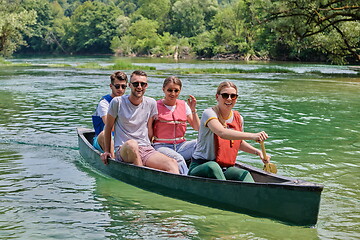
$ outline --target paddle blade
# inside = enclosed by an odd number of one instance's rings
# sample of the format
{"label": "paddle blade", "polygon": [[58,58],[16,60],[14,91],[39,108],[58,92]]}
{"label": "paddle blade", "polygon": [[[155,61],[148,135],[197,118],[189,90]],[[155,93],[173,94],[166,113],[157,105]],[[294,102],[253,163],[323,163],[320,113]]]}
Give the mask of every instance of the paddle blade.
{"label": "paddle blade", "polygon": [[267,163],[263,165],[265,166],[264,167],[263,170],[268,172],[276,174],[277,173],[277,169],[275,164],[271,163]]}

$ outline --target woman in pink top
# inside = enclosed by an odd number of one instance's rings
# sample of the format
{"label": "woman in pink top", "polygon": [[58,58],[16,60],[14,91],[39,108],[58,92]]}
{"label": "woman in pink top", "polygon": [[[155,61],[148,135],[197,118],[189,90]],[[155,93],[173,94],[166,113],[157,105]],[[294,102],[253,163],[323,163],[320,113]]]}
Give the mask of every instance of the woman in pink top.
{"label": "woman in pink top", "polygon": [[194,96],[190,95],[187,102],[178,99],[182,86],[181,80],[174,76],[172,76],[165,79],[163,85],[163,91],[165,95],[163,99],[157,101],[158,117],[154,122],[153,129],[153,145],[156,150],[168,156],[177,160],[180,173],[186,175],[188,172],[186,161],[190,161],[193,150],[194,151],[196,144],[196,140],[188,141],[184,138],[185,135],[187,122],[192,126],[195,131],[199,129],[200,120],[197,114],[196,107],[196,99]]}

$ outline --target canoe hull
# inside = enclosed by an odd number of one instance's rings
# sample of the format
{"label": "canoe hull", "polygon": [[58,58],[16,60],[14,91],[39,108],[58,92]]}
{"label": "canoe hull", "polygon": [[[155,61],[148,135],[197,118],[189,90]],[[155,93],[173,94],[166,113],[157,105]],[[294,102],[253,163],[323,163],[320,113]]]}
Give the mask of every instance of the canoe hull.
{"label": "canoe hull", "polygon": [[247,183],[235,181],[228,181],[173,174],[144,167],[140,167],[129,164],[111,160],[108,165],[104,165],[101,160],[98,151],[94,149],[87,139],[92,139],[93,134],[93,130],[78,128],[80,154],[90,166],[107,175],[124,182],[149,191],[175,198],[198,204],[236,212],[249,214],[254,216],[270,218],[292,224],[298,225],[311,226],[316,224],[319,210],[322,187],[324,186],[267,173],[263,171],[244,164],[240,166],[250,171],[256,181],[261,181],[254,183]]}

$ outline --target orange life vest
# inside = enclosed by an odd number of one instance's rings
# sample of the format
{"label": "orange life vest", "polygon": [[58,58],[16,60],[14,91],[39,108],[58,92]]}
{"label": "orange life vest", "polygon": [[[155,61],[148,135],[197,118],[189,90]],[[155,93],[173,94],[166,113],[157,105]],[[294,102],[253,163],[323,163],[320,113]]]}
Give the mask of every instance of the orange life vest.
{"label": "orange life vest", "polygon": [[[229,140],[223,139],[218,136],[215,133],[214,135],[216,162],[222,167],[230,167],[235,165],[236,159],[242,140]],[[233,121],[230,123],[226,123],[228,128],[239,131],[242,131],[242,126],[241,117],[238,111],[233,111],[234,117],[233,116]]]}
{"label": "orange life vest", "polygon": [[186,111],[185,101],[176,99],[176,107],[173,112],[167,108],[164,104],[162,100],[157,100],[158,118],[154,124],[154,138],[153,142],[167,143],[176,144],[186,141],[186,139],[184,138],[186,130],[186,124],[187,120]]}

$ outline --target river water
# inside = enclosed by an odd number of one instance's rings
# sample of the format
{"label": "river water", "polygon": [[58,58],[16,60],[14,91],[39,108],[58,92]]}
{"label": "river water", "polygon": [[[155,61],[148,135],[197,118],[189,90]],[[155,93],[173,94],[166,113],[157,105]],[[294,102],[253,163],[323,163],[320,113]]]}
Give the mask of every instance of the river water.
{"label": "river water", "polygon": [[[63,58],[15,58],[9,60],[15,63],[29,62],[36,65],[28,67],[0,67],[0,239],[225,239],[360,239],[360,233],[360,157],[360,76],[343,66],[289,63],[254,63],[194,61],[173,62],[168,60],[150,59],[129,59],[140,68],[145,65],[154,66],[157,70],[148,71],[149,85],[146,95],[158,99],[162,96],[161,85],[166,76],[177,74],[183,81],[182,100],[190,93],[197,97],[199,114],[206,108],[215,104],[214,95],[218,84],[225,80],[233,81],[239,88],[239,98],[235,109],[241,112],[245,120],[245,130],[251,132],[264,130],[271,136],[266,143],[267,151],[278,168],[279,174],[324,184],[318,223],[314,228],[293,226],[267,219],[219,210],[193,204],[147,192],[97,173],[83,163],[78,151],[76,127],[91,127],[91,115],[100,97],[108,93],[109,75],[114,71],[65,67],[50,67],[45,65],[52,63],[65,63],[73,66],[88,62],[96,62],[107,66],[113,59],[109,57],[68,57]],[[191,74],[181,75],[173,69],[186,68],[231,68],[254,69],[272,67],[291,69],[296,73]],[[240,153],[237,160],[260,167],[261,163],[255,156]],[[196,133],[189,128],[188,139],[196,138]],[[133,70],[125,70],[129,74]]]}

